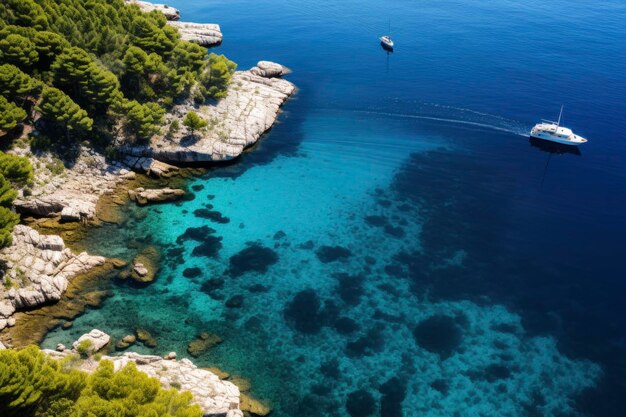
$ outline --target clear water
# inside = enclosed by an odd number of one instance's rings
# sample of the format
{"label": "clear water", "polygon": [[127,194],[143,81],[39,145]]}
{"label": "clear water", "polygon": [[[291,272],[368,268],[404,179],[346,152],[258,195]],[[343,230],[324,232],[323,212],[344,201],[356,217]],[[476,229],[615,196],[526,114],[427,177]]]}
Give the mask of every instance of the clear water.
{"label": "clear water", "polygon": [[[218,168],[190,182],[196,198],[181,204],[129,209],[129,219],[123,226],[104,228],[88,242],[92,252],[131,259],[142,244],[151,243],[160,247],[165,258],[156,282],[145,288],[116,284],[113,297],[76,320],[72,329],[51,331],[42,345],[66,344],[95,326],[119,338],[140,326],[149,329],[158,340],[157,348],[134,347],[141,352],[186,354],[186,346],[201,330],[219,334],[225,341],[194,360],[201,365],[214,365],[251,379],[255,395],[269,402],[280,416],[366,416],[370,411],[379,416],[500,416],[625,415],[626,367],[623,254],[626,248],[626,122],[626,53],[626,6],[623,2],[507,1],[342,2],[188,1],[170,1],[187,20],[221,23],[226,39],[219,49],[247,69],[259,59],[277,60],[295,71],[288,77],[300,87],[273,130],[236,163]],[[564,122],[591,141],[577,153],[554,154],[530,145],[524,134],[540,118],[555,118],[561,103],[566,105]],[[202,242],[179,238],[188,228],[212,227],[205,247],[208,257],[191,254]],[[375,39],[389,28],[398,48],[388,56]],[[221,223],[194,215],[197,209],[215,210],[230,221]],[[199,267],[199,276],[186,278],[182,271]]]}

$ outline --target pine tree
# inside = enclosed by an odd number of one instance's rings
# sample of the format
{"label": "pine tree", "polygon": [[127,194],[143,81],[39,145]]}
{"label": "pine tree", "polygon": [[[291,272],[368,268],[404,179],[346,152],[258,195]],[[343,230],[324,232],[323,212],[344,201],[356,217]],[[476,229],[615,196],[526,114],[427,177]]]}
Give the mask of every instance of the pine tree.
{"label": "pine tree", "polygon": [[147,140],[157,133],[162,123],[162,119],[165,112],[157,103],[151,103],[141,104],[135,100],[125,103],[124,107],[126,118],[126,126],[130,133],[133,133],[138,140]]}
{"label": "pine tree", "polygon": [[17,124],[22,122],[27,116],[26,112],[21,108],[15,104],[6,100],[3,96],[0,96],[0,130],[8,131],[15,128]]}
{"label": "pine tree", "polygon": [[8,64],[0,65],[0,95],[7,97],[9,99],[23,101],[28,96],[37,94],[41,87],[41,83],[28,75],[14,65]]}
{"label": "pine tree", "polygon": [[206,89],[207,94],[212,97],[217,99],[226,97],[227,93],[227,89],[233,74],[236,68],[236,64],[223,55],[218,55],[211,53],[208,58],[208,65],[206,70],[202,77],[201,81]]}
{"label": "pine tree", "polygon": [[33,169],[28,158],[11,154],[8,154],[0,151],[0,174],[13,183],[21,186],[30,184],[33,179]]}
{"label": "pine tree", "polygon": [[[0,206],[0,249],[11,245],[12,241],[12,237],[11,233],[15,225],[19,224],[19,215],[11,211],[10,209]],[[4,416],[6,414],[2,414],[2,405],[3,397],[2,376],[0,373],[0,415]],[[0,364],[0,372],[2,372],[2,367]]]}
{"label": "pine tree", "polygon": [[17,65],[22,68],[29,68],[38,61],[38,54],[34,43],[30,39],[18,34],[10,34],[0,41],[0,61]]}
{"label": "pine tree", "polygon": [[61,125],[65,130],[67,139],[69,139],[70,131],[90,131],[93,124],[93,119],[89,118],[87,112],[84,110],[69,97],[59,89],[51,87],[45,87],[42,94],[42,98],[38,108],[41,113],[43,118],[47,120]]}
{"label": "pine tree", "polygon": [[188,112],[183,120],[183,125],[187,127],[190,131],[193,138],[195,131],[203,128],[207,126],[208,122],[200,117],[196,112],[190,111],[192,112]]}

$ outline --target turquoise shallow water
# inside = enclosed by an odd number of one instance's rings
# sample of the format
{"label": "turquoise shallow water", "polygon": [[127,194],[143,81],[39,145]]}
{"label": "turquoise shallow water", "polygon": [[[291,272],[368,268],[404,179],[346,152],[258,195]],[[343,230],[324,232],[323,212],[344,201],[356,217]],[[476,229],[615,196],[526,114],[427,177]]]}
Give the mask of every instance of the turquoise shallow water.
{"label": "turquoise shallow water", "polygon": [[[225,341],[194,360],[201,365],[214,365],[251,379],[255,395],[270,402],[279,416],[430,416],[623,415],[624,407],[618,394],[625,389],[623,299],[626,290],[619,255],[624,252],[626,176],[622,136],[626,65],[620,50],[626,31],[620,24],[626,13],[621,3],[509,2],[358,2],[301,4],[285,0],[278,2],[173,2],[189,20],[221,22],[226,38],[220,50],[247,68],[259,59],[274,59],[295,69],[290,78],[300,89],[270,133],[236,163],[212,169],[187,185],[195,199],[177,204],[128,208],[129,220],[122,225],[102,228],[87,243],[91,252],[130,259],[147,243],[160,247],[164,260],[155,283],[142,289],[118,282],[104,305],[77,318],[70,330],[53,330],[42,344],[48,347],[70,342],[95,326],[119,338],[139,327],[148,328],[159,342],[154,350],[138,344],[133,349],[147,353],[186,352],[187,343],[204,330],[220,335]],[[567,121],[592,140],[579,154],[551,153],[531,145],[523,135],[537,118],[550,116],[565,101]],[[375,41],[390,19],[398,49],[387,56]]]}

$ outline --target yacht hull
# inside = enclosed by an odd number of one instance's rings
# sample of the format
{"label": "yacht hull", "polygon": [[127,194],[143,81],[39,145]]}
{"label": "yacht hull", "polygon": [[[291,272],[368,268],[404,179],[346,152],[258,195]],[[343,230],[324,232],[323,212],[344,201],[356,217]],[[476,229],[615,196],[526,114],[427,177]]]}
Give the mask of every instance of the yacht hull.
{"label": "yacht hull", "polygon": [[532,135],[531,133],[530,138],[533,139],[555,143],[562,145],[571,146],[578,146],[586,142],[586,139],[580,138],[580,141],[574,141],[551,136],[549,135],[544,136],[542,135]]}

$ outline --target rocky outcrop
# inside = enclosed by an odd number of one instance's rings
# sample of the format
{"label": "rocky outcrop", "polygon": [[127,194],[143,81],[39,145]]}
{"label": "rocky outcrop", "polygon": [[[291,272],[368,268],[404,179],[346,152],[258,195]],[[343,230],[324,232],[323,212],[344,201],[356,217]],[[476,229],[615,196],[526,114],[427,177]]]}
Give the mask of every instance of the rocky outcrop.
{"label": "rocky outcrop", "polygon": [[280,77],[288,74],[292,71],[290,69],[280,64],[269,61],[259,61],[256,66],[250,69],[250,73],[259,76],[269,78],[276,77]]}
{"label": "rocky outcrop", "polygon": [[199,44],[199,45],[207,47],[215,46],[221,44],[223,40],[223,36],[219,24],[210,24],[187,22],[168,21],[168,24],[176,28],[181,35],[181,39]]}
{"label": "rocky outcrop", "polygon": [[[97,352],[105,347],[109,343],[110,339],[109,335],[97,329],[93,329],[88,333],[83,335],[77,340],[72,345],[75,350],[78,350],[79,346],[80,346],[86,342],[87,350],[91,353]],[[59,349],[56,350],[59,351]]]}
{"label": "rocky outcrop", "polygon": [[137,157],[127,155],[124,159],[124,164],[135,171],[156,177],[169,177],[175,174],[179,168],[175,166],[153,159],[155,158]]}
{"label": "rocky outcrop", "polygon": [[[118,356],[104,356],[100,359],[113,362],[114,370],[118,371],[131,362],[135,363],[137,369],[160,381],[163,387],[167,389],[174,388],[191,393],[194,401],[201,407],[205,416],[243,417],[243,413],[240,408],[240,392],[238,387],[230,382],[221,380],[218,376],[207,370],[200,369],[187,359],[175,360],[175,353],[170,353],[167,359],[156,356],[128,352]],[[60,352],[53,350],[44,350],[50,357],[61,359],[75,352],[78,345],[82,340],[91,340],[93,348],[92,352],[96,352],[106,345],[104,341],[108,342],[109,336],[99,330],[94,329],[89,334],[81,336],[73,345],[74,351],[64,350]],[[87,372],[94,372],[98,366],[98,361],[86,360],[78,362],[78,368]]]}
{"label": "rocky outcrop", "polygon": [[142,205],[175,201],[181,198],[186,194],[185,190],[168,188],[156,189],[144,189],[143,187],[139,187],[133,190],[128,190],[128,194],[131,201],[135,201],[137,204]]}
{"label": "rocky outcrop", "polygon": [[43,304],[58,301],[72,278],[93,268],[104,264],[106,258],[98,256],[92,256],[84,252],[77,255],[67,248],[59,236],[42,235],[33,229],[23,225],[16,225],[13,231],[13,241],[11,246],[0,250],[0,260],[6,265],[6,271],[2,281],[4,285],[0,285],[0,330],[10,324],[11,316],[16,310],[30,308]]}
{"label": "rocky outcrop", "polygon": [[41,217],[48,217],[61,214],[62,220],[69,221],[89,220],[95,217],[97,200],[105,193],[112,192],[119,183],[127,179],[133,178],[135,174],[129,170],[121,163],[109,164],[102,155],[92,150],[81,147],[75,160],[70,167],[63,167],[62,162],[50,155],[43,155],[37,156],[29,155],[26,149],[16,149],[15,152],[29,157],[35,169],[35,181],[29,196],[20,195],[14,203],[16,210],[21,213]]}
{"label": "rocky outcrop", "polygon": [[177,9],[167,5],[163,4],[154,4],[146,1],[134,0],[125,0],[126,4],[136,4],[142,11],[146,12],[150,12],[155,10],[159,11],[165,15],[166,19],[170,21],[174,21],[180,19],[180,13]]}
{"label": "rocky outcrop", "polygon": [[138,157],[151,157],[165,162],[178,163],[221,161],[234,159],[242,153],[245,148],[255,143],[274,123],[282,105],[295,90],[295,85],[283,79],[273,77],[277,73],[279,65],[282,74],[285,70],[278,64],[269,65],[260,61],[256,71],[271,74],[272,78],[256,75],[250,71],[236,72],[233,76],[227,97],[221,100],[215,105],[205,105],[195,108],[191,105],[177,105],[168,117],[170,122],[175,119],[182,120],[189,111],[195,111],[209,123],[209,127],[202,132],[197,132],[193,137],[181,131],[177,137],[167,139],[160,137],[154,138],[149,146],[127,146],[122,148],[123,152]]}

